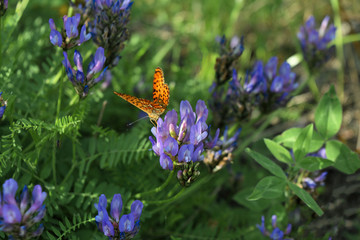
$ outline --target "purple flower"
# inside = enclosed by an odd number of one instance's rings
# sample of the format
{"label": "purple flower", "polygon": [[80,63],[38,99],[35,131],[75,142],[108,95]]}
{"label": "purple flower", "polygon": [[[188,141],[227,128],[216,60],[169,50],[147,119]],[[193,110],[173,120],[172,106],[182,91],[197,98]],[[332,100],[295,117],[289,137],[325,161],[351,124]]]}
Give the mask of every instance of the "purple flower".
{"label": "purple flower", "polygon": [[226,36],[221,37],[217,36],[216,40],[220,45],[220,56],[216,60],[215,68],[216,80],[216,84],[219,86],[223,84],[227,81],[231,79],[232,75],[232,70],[235,66],[236,62],[242,54],[244,50],[243,37],[239,38],[238,36],[235,36],[231,39],[229,45],[225,37]]}
{"label": "purple flower", "polygon": [[[175,110],[170,111],[165,115],[164,122],[160,117],[157,123],[157,127],[152,127],[152,132],[156,138],[156,142],[153,137],[149,137],[154,151],[160,158],[161,166],[165,169],[172,169],[172,164],[169,163],[173,161],[169,156],[173,156],[176,162],[188,162],[200,159],[198,155],[194,155],[194,152],[197,148],[196,154],[202,153],[203,143],[208,136],[206,121],[208,114],[208,110],[205,104],[202,100],[198,100],[196,107],[196,114],[193,110],[189,102],[187,101],[181,101],[180,106],[180,117],[181,121],[179,125],[177,125],[178,120],[178,116]],[[201,146],[201,148],[197,147]]]}
{"label": "purple flower", "polygon": [[133,229],[135,224],[134,219],[133,213],[132,215],[131,213],[127,215],[123,215],[120,220],[119,224],[119,228],[120,232],[131,232]]}
{"label": "purple flower", "polygon": [[2,119],[3,115],[4,115],[7,104],[7,102],[3,100],[2,93],[4,92],[0,92],[0,119]]}
{"label": "purple flower", "polygon": [[302,180],[304,188],[311,189],[309,190],[313,191],[319,186],[323,186],[325,185],[324,180],[325,182],[326,178],[328,172],[326,171],[325,171],[321,173],[317,172],[315,172],[311,173],[311,177],[306,177]]}
{"label": "purple flower", "polygon": [[215,143],[205,145],[205,142],[208,137],[208,127],[206,123],[208,115],[208,110],[203,100],[198,100],[196,107],[196,114],[193,110],[189,102],[187,101],[181,101],[180,106],[180,122],[178,125],[178,115],[175,110],[169,111],[165,116],[164,121],[160,117],[157,122],[157,127],[153,127],[151,131],[156,139],[151,136],[149,138],[152,144],[152,148],[156,155],[160,156],[160,164],[163,169],[172,170],[182,169],[187,171],[182,171],[181,179],[178,178],[181,184],[188,185],[196,179],[200,172],[196,170],[198,164],[192,164],[203,160],[204,156],[200,155],[204,152],[204,147],[207,148]]}
{"label": "purple flower", "polygon": [[[44,191],[43,193],[40,185],[37,185],[33,188],[31,205],[28,196],[28,189],[26,185],[23,189],[19,199],[15,197],[18,186],[17,182],[13,179],[7,179],[3,185],[2,194],[0,192],[0,229],[8,235],[10,239],[13,236],[21,236],[25,239],[29,239],[32,237],[41,235],[44,226],[41,223],[37,228],[35,225],[43,219],[46,211],[45,206],[43,203],[47,195]],[[1,195],[4,197],[1,199]],[[37,229],[34,231],[34,227]]]}
{"label": "purple flower", "polygon": [[259,229],[263,236],[266,236],[273,240],[288,240],[283,237],[290,234],[292,226],[293,225],[289,224],[288,225],[285,231],[280,230],[276,225],[277,225],[277,219],[276,215],[273,215],[272,218],[272,227],[273,229],[271,233],[265,228],[265,218],[263,215],[261,218],[261,225],[256,224],[256,227]]}
{"label": "purple flower", "polygon": [[[327,47],[330,42],[335,39],[336,28],[333,24],[329,25],[330,16],[326,16],[323,20],[319,29],[317,30],[315,25],[315,18],[311,15],[306,22],[304,26],[301,26],[297,36],[300,42],[302,50],[305,60],[309,62],[311,67],[318,65],[326,61],[328,58],[330,48]],[[314,64],[314,66],[311,65]]]}
{"label": "purple flower", "polygon": [[[122,199],[120,194],[115,194],[113,197],[111,204],[111,209],[110,213],[111,215],[115,220],[117,222],[119,221],[120,215],[122,208]],[[106,210],[106,205],[105,208]]]}
{"label": "purple flower", "polygon": [[122,236],[129,236],[125,239],[132,239],[136,235],[139,230],[140,226],[140,218],[143,207],[142,201],[136,200],[132,203],[131,210],[130,214],[120,216],[122,208],[122,199],[120,194],[115,194],[112,199],[110,212],[111,218],[108,214],[106,209],[107,203],[107,199],[103,193],[99,198],[99,202],[94,204],[96,209],[98,210],[98,214],[95,218],[97,224],[100,231],[102,231],[104,235],[110,237],[115,237],[109,239],[123,239]]}
{"label": "purple flower", "polygon": [[[81,54],[75,49],[74,56],[74,63],[77,69],[76,71],[71,65],[66,52],[63,52],[64,56],[64,60],[62,62],[65,68],[67,75],[69,79],[73,85],[76,91],[81,98],[85,98],[88,94],[90,88],[103,79],[105,73],[107,68],[103,69],[106,58],[104,55],[104,49],[100,47],[97,50],[88,67],[86,76],[83,71],[83,62]],[[98,72],[102,71],[97,78],[94,78]]]}
{"label": "purple flower", "polygon": [[211,172],[216,172],[218,171],[228,164],[232,163],[232,153],[237,147],[237,141],[241,131],[241,129],[238,129],[233,136],[229,138],[228,133],[228,127],[226,126],[224,131],[223,136],[219,137],[220,130],[218,129],[213,140],[210,136],[208,143],[207,141],[204,146],[209,146],[205,156],[204,163],[207,165]]}
{"label": "purple flower", "polygon": [[63,48],[64,50],[68,50],[78,45],[78,46],[91,38],[91,34],[86,32],[86,28],[85,24],[81,27],[79,36],[79,25],[81,18],[81,14],[76,14],[74,17],[63,16],[63,22],[64,28],[60,31],[56,30],[56,26],[54,20],[50,18],[49,23],[51,31],[50,34],[50,42],[54,45]]}
{"label": "purple flower", "polygon": [[[106,65],[111,68],[117,65],[120,58],[119,52],[124,48],[126,40],[129,40],[130,36],[127,26],[127,24],[130,18],[130,12],[133,2],[129,0],[87,0],[84,6],[81,4],[77,6],[72,4],[75,9],[77,9],[88,24],[88,28],[94,41],[97,46],[104,48],[107,54]],[[82,39],[81,30],[80,33],[80,40]]]}

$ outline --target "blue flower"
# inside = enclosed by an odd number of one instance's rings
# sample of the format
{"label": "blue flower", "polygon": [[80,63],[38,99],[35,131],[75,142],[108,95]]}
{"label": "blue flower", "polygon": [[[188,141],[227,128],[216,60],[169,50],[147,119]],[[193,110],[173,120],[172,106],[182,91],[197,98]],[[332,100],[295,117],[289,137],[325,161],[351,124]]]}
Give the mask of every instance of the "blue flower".
{"label": "blue flower", "polygon": [[325,62],[328,58],[331,50],[327,45],[335,38],[336,28],[333,24],[329,24],[330,17],[326,16],[323,20],[319,29],[317,30],[315,25],[315,18],[311,15],[306,22],[304,26],[301,26],[297,36],[300,42],[302,51],[304,56],[305,60],[309,62],[309,67],[314,67]]}
{"label": "blue flower", "polygon": [[[77,69],[76,71],[71,65],[66,52],[63,52],[64,56],[64,60],[62,62],[65,68],[68,77],[71,82],[75,88],[76,91],[81,98],[85,98],[88,94],[90,88],[103,79],[106,68],[103,69],[106,58],[104,55],[104,49],[100,47],[96,51],[95,55],[89,65],[87,70],[87,74],[85,76],[83,69],[83,60],[81,54],[75,49],[74,56],[74,62]],[[94,75],[100,72],[102,71],[98,77],[94,79]]]}
{"label": "blue flower", "polygon": [[91,34],[86,32],[86,28],[85,24],[81,27],[79,36],[79,25],[81,18],[81,14],[76,14],[74,17],[63,16],[63,21],[64,27],[62,31],[60,32],[57,30],[53,19],[49,18],[49,23],[51,31],[50,34],[50,42],[54,45],[62,48],[65,50],[67,50],[80,45],[91,38]]}
{"label": "blue flower", "polygon": [[272,229],[271,233],[266,229],[265,224],[265,218],[263,215],[261,218],[261,225],[256,224],[256,227],[259,229],[263,236],[266,236],[273,240],[290,240],[288,239],[284,239],[284,236],[290,234],[292,226],[293,225],[289,224],[288,225],[285,231],[280,230],[277,226],[277,219],[276,215],[273,215],[272,218],[272,225],[273,231]]}
{"label": "blue flower", "polygon": [[2,93],[4,92],[0,92],[0,119],[2,119],[3,115],[4,115],[7,104],[7,102],[3,100]]}
{"label": "blue flower", "polygon": [[28,239],[39,236],[42,234],[44,228],[42,224],[37,225],[42,219],[44,217],[46,209],[43,203],[47,195],[42,189],[40,185],[37,185],[33,188],[31,205],[29,200],[27,186],[24,186],[19,200],[16,200],[16,192],[18,188],[17,182],[13,179],[7,179],[3,185],[3,192],[0,196],[0,230],[8,234],[9,238],[13,236],[19,236],[24,239]]}
{"label": "blue flower", "polygon": [[104,232],[104,235],[109,237],[109,239],[132,239],[136,235],[139,230],[140,226],[140,218],[142,211],[143,207],[143,203],[141,201],[137,200],[134,201],[131,206],[131,213],[126,215],[122,215],[120,219],[120,214],[122,210],[122,199],[120,194],[114,194],[111,204],[110,217],[106,209],[107,205],[107,199],[103,193],[99,198],[99,202],[94,204],[96,209],[98,210],[98,214],[95,218],[97,224],[100,231]]}

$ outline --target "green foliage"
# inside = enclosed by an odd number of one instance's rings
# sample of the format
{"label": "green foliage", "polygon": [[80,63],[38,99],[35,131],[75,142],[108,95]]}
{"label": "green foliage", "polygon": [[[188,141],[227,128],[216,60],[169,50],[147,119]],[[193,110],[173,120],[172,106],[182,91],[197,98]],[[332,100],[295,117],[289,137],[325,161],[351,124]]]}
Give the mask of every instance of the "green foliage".
{"label": "green foliage", "polygon": [[334,87],[332,86],[329,91],[329,92],[324,95],[319,104],[316,110],[315,115],[315,123],[318,130],[325,140],[330,138],[334,136],[339,130],[341,125],[342,119],[342,109],[341,104],[339,100],[336,95]]}
{"label": "green foliage", "polygon": [[[106,239],[96,226],[94,217],[98,214],[94,206],[102,193],[110,200],[114,194],[120,193],[124,203],[122,214],[129,214],[132,200],[140,198],[145,204],[141,218],[141,227],[137,239],[261,239],[261,234],[256,227],[263,214],[268,218],[275,213],[284,225],[290,212],[297,207],[304,209],[299,200],[318,215],[326,214],[323,202],[311,192],[301,188],[301,178],[310,173],[330,167],[346,174],[354,174],[360,167],[359,157],[346,144],[334,139],[342,123],[342,107],[333,87],[323,97],[315,110],[315,126],[311,123],[305,127],[303,122],[284,124],[291,127],[281,133],[268,130],[275,123],[280,126],[313,108],[312,101],[271,114],[256,116],[248,122],[239,122],[229,128],[231,132],[244,125],[239,149],[232,154],[233,165],[211,174],[204,165],[200,166],[201,175],[191,187],[182,190],[176,179],[176,171],[167,181],[168,172],[161,169],[158,156],[153,153],[149,139],[152,126],[146,119],[131,126],[127,124],[139,118],[139,111],[113,94],[114,90],[132,94],[136,91],[139,97],[150,99],[153,70],[158,66],[164,69],[166,81],[170,88],[171,97],[168,109],[179,111],[180,100],[188,100],[193,104],[200,98],[206,102],[210,97],[208,90],[214,78],[214,64],[218,55],[218,47],[214,41],[216,35],[245,35],[245,51],[238,64],[243,77],[256,59],[267,60],[274,54],[285,60],[295,52],[295,36],[298,28],[303,22],[302,1],[297,1],[290,6],[287,1],[263,2],[255,0],[245,1],[135,1],[129,27],[132,36],[122,52],[122,57],[117,67],[111,70],[113,75],[112,86],[103,90],[100,85],[92,89],[87,99],[80,101],[66,75],[61,62],[63,58],[62,51],[49,43],[49,18],[53,18],[59,28],[62,24],[62,16],[67,14],[68,1],[21,0],[9,2],[9,9],[0,22],[0,88],[7,103],[5,115],[0,121],[0,184],[12,177],[18,181],[19,186],[40,184],[48,195],[46,202],[46,215],[43,221],[45,229],[41,239]],[[78,48],[81,52],[86,66],[96,47],[90,41]],[[325,144],[327,159],[307,155],[319,150]],[[325,15],[327,1],[320,1],[324,5],[312,6],[314,12]],[[296,239],[315,239],[305,234],[297,233],[293,230]],[[7,239],[1,231],[0,239]]]}

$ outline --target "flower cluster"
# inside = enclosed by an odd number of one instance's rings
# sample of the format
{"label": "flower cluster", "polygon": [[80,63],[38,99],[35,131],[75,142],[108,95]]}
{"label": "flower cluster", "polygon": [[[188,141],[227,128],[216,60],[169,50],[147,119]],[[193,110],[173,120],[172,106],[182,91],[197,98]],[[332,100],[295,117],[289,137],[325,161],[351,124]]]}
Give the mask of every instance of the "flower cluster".
{"label": "flower cluster", "polygon": [[0,94],[0,118],[1,120],[3,116],[7,105],[7,102],[3,100],[2,93],[1,91]]}
{"label": "flower cluster", "polygon": [[180,106],[180,124],[177,126],[178,118],[177,112],[174,110],[168,112],[163,121],[160,117],[157,122],[157,127],[153,127],[151,130],[156,139],[155,141],[151,135],[149,138],[152,144],[152,149],[160,158],[160,164],[163,169],[173,170],[174,169],[179,169],[177,175],[180,183],[187,186],[199,176],[200,172],[197,170],[198,162],[203,160],[204,156],[201,155],[205,149],[211,148],[216,145],[216,141],[204,143],[208,136],[208,127],[206,123],[208,115],[208,110],[203,100],[198,100],[196,107],[196,115],[188,101],[181,101]]}
{"label": "flower cluster", "polygon": [[77,6],[77,9],[89,23],[89,30],[93,37],[93,41],[99,46],[105,49],[107,60],[105,65],[111,68],[117,65],[120,58],[119,53],[124,47],[124,42],[128,40],[130,36],[127,26],[130,16],[131,5],[134,3],[129,0],[86,0],[85,6],[81,5]]}
{"label": "flower cluster", "polygon": [[323,20],[319,29],[315,29],[315,19],[312,15],[306,22],[304,26],[301,26],[297,36],[300,42],[302,51],[305,59],[309,64],[309,67],[313,67],[313,68],[317,67],[328,59],[330,54],[331,50],[328,45],[335,37],[336,28],[333,24],[329,25],[330,16],[326,16]]}
{"label": "flower cluster", "polygon": [[210,143],[212,141],[216,142],[215,146],[211,149],[206,150],[206,154],[204,159],[204,163],[207,165],[211,172],[216,172],[218,171],[228,164],[232,162],[232,154],[233,150],[237,147],[237,142],[241,129],[237,129],[239,130],[230,138],[228,138],[228,127],[226,127],[223,136],[219,139],[218,140],[219,134],[219,129],[218,129],[214,138],[214,139],[209,138]]}
{"label": "flower cluster", "polygon": [[0,17],[4,15],[8,7],[8,0],[0,0]]}
{"label": "flower cluster", "polygon": [[73,17],[63,16],[64,27],[60,32],[56,30],[56,27],[53,19],[51,17],[49,20],[49,24],[51,29],[50,36],[50,40],[53,45],[60,47],[65,50],[67,50],[80,45],[91,38],[91,34],[86,32],[86,24],[82,25],[79,35],[79,25],[81,18],[81,14],[77,14]]}
{"label": "flower cluster", "polygon": [[232,70],[235,66],[235,64],[237,60],[242,54],[244,50],[243,41],[243,36],[241,39],[237,36],[235,36],[231,39],[230,44],[227,44],[225,36],[221,37],[217,36],[216,40],[220,45],[220,55],[221,56],[216,59],[215,67],[216,81],[215,85],[219,85],[218,86],[223,84],[230,79],[231,79],[232,74]]}
{"label": "flower cluster", "polygon": [[[90,88],[103,79],[106,69],[106,67],[102,72],[106,58],[104,55],[104,48],[99,47],[96,52],[89,65],[88,66],[87,73],[85,76],[83,69],[83,62],[81,54],[75,49],[74,56],[74,62],[77,68],[76,71],[71,65],[66,52],[63,52],[64,56],[64,60],[62,62],[65,67],[67,75],[69,79],[75,88],[76,92],[81,98],[85,98],[88,94]],[[98,72],[102,71],[100,75],[96,78],[94,78]]]}
{"label": "flower cluster", "polygon": [[271,233],[265,228],[265,218],[263,215],[261,218],[261,225],[258,225],[257,223],[256,227],[260,230],[263,235],[268,237],[273,240],[286,240],[285,235],[289,235],[291,231],[292,225],[290,224],[289,223],[285,231],[285,232],[280,230],[277,226],[276,221],[277,223],[277,217],[278,216],[274,215],[272,217],[272,227],[273,229]]}
{"label": "flower cluster", "polygon": [[210,106],[214,113],[214,121],[216,126],[220,126],[245,119],[251,116],[252,111],[257,106],[262,113],[268,113],[280,107],[285,106],[290,99],[290,93],[298,87],[298,83],[295,82],[295,73],[291,71],[290,65],[286,62],[282,63],[277,72],[278,61],[277,57],[271,57],[264,67],[263,61],[257,61],[252,70],[246,77],[244,83],[238,78],[236,70],[233,69],[232,79],[229,83],[229,85],[226,90],[219,88],[213,91]]}
{"label": "flower cluster", "polygon": [[99,230],[103,232],[105,236],[108,236],[110,240],[127,240],[132,239],[136,235],[139,230],[140,226],[140,218],[142,211],[143,207],[143,203],[141,201],[137,200],[134,201],[131,206],[131,213],[126,215],[122,215],[120,219],[120,214],[123,206],[122,199],[120,194],[115,194],[113,197],[110,208],[110,213],[111,217],[110,218],[106,209],[107,205],[107,201],[106,197],[103,193],[99,198],[99,202],[94,206],[98,210],[98,214],[95,218],[96,222],[98,226]]}
{"label": "flower cluster", "polygon": [[[277,69],[278,61],[277,57],[273,57],[269,59],[269,60],[265,66],[264,66],[262,61],[257,61],[251,73],[246,78],[243,87],[243,91],[247,94],[251,95],[255,105],[259,105],[261,111],[266,113],[271,111],[279,107],[283,106],[289,101],[290,97],[290,93],[298,87],[298,83],[295,82],[295,73],[291,71],[291,67],[286,61],[280,66],[278,72]],[[235,74],[233,80],[236,81]],[[231,84],[235,86],[235,83]]]}
{"label": "flower cluster", "polygon": [[43,231],[43,225],[41,224],[37,227],[37,225],[45,215],[45,205],[42,204],[47,195],[42,189],[40,185],[37,185],[33,188],[31,205],[29,205],[30,201],[28,194],[28,189],[26,184],[23,189],[20,198],[15,199],[15,195],[18,188],[17,182],[13,179],[7,179],[3,185],[3,195],[0,194],[0,230],[8,234],[11,239],[30,239],[41,235]]}

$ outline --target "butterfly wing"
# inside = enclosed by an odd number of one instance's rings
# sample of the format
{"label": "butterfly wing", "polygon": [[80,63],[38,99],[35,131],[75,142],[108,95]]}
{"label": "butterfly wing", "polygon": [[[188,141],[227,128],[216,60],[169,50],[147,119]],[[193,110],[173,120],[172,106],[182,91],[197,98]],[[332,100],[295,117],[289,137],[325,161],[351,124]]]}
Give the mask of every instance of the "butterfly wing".
{"label": "butterfly wing", "polygon": [[151,112],[152,114],[152,102],[146,99],[139,98],[126,94],[115,92],[113,92],[117,95],[138,108],[147,113],[148,113],[149,116]]}
{"label": "butterfly wing", "polygon": [[165,109],[169,103],[169,88],[167,84],[165,82],[164,75],[162,69],[158,67],[155,71],[153,83],[153,98],[154,102],[159,103],[161,106],[162,104]]}

